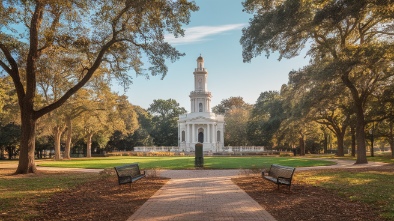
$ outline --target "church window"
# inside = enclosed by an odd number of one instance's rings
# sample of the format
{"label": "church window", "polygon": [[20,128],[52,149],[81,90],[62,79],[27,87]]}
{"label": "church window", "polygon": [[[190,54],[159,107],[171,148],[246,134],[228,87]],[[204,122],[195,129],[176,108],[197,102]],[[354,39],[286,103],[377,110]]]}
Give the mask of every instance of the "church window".
{"label": "church window", "polygon": [[199,112],[203,112],[203,107],[202,103],[199,103]]}
{"label": "church window", "polygon": [[204,143],[204,136],[203,132],[199,132],[198,135],[198,142],[200,143]]}
{"label": "church window", "polygon": [[182,131],[182,142],[186,141],[185,140],[185,131]]}

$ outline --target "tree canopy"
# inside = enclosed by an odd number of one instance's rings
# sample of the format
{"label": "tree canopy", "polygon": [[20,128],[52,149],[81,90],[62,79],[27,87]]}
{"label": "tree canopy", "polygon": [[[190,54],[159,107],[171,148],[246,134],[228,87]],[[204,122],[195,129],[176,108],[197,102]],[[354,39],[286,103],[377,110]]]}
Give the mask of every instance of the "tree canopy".
{"label": "tree canopy", "polygon": [[[167,71],[166,60],[176,61],[182,54],[164,40],[164,33],[172,33],[176,37],[184,35],[182,24],[188,24],[191,12],[199,9],[193,2],[182,0],[173,1],[169,0],[146,1],[142,0],[110,0],[66,1],[58,0],[48,1],[44,0],[24,1],[4,0],[0,5],[0,70],[11,76],[16,91],[21,112],[22,135],[19,162],[16,173],[27,173],[36,171],[34,160],[36,120],[59,107],[88,82],[99,68],[127,86],[132,80],[128,70],[132,70],[137,74],[166,75]],[[69,88],[52,103],[39,106],[34,102],[37,94],[37,81],[40,76],[49,72],[51,75],[60,74],[67,77],[61,79],[70,82]],[[145,60],[151,65],[146,68],[144,64]]]}
{"label": "tree canopy", "polygon": [[356,115],[357,122],[356,126],[357,146],[357,163],[367,163],[365,144],[365,106],[368,102],[371,95],[381,85],[392,79],[393,71],[394,42],[392,37],[394,33],[394,2],[390,0],[330,0],[314,1],[292,0],[246,0],[243,4],[246,11],[254,14],[249,26],[243,29],[243,35],[240,41],[243,48],[243,57],[245,62],[249,62],[253,58],[263,53],[267,56],[276,51],[280,54],[279,59],[290,58],[298,55],[305,47],[314,64],[318,63],[324,65],[315,75],[321,77],[319,82],[314,83],[339,81],[347,88],[346,92],[352,101],[352,106]]}

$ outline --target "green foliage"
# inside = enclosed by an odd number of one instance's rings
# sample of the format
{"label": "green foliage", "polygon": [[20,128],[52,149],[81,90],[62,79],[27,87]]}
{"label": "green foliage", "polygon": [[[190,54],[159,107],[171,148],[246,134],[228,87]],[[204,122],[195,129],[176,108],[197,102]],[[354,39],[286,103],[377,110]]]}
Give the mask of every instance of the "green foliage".
{"label": "green foliage", "polygon": [[[393,1],[357,0],[330,0],[314,1],[292,0],[276,1],[247,0],[243,4],[246,11],[255,15],[250,21],[249,26],[243,29],[243,35],[240,41],[243,48],[243,57],[245,62],[249,62],[253,58],[262,54],[268,56],[274,52],[279,52],[279,59],[296,57],[306,46],[311,60],[311,65],[297,72],[291,72],[289,89],[291,98],[297,97],[294,101],[288,98],[289,107],[293,108],[291,119],[287,119],[286,125],[293,124],[293,128],[300,128],[307,122],[304,118],[315,101],[320,101],[336,108],[341,104],[343,98],[350,98],[348,110],[352,109],[355,114],[355,126],[357,145],[357,163],[366,163],[365,126],[369,120],[365,115],[372,99],[382,97],[382,88],[387,88],[387,82],[392,82],[393,74],[394,43],[393,38],[393,17],[394,5]],[[329,127],[338,137],[339,151],[341,148],[340,140],[346,130],[347,119],[330,121]],[[285,133],[299,133],[300,142],[307,132],[293,129]],[[336,113],[335,117],[344,117],[349,119],[348,113]],[[323,102],[330,99],[335,102]],[[307,97],[313,99],[302,99]],[[324,99],[325,95],[329,99]]]}
{"label": "green foliage", "polygon": [[224,134],[224,145],[237,146],[246,146],[251,145],[248,139],[247,134],[247,125],[248,123],[250,110],[246,109],[239,108],[233,107],[227,112],[225,116],[225,120],[226,126]]}
{"label": "green foliage", "polygon": [[[169,33],[176,37],[185,35],[181,25],[189,23],[191,12],[199,10],[195,3],[183,0],[173,1],[139,1],[95,0],[70,2],[57,0],[49,1],[28,1],[20,0],[12,1],[8,0],[1,3],[0,21],[0,72],[11,76],[21,110],[22,137],[20,151],[20,162],[17,173],[28,173],[37,171],[34,164],[34,144],[36,123],[39,118],[53,111],[61,106],[78,91],[101,72],[109,75],[109,79],[118,79],[126,88],[131,82],[132,78],[129,74],[131,69],[138,75],[160,75],[165,76],[168,70],[165,60],[175,61],[184,55],[177,50],[164,40],[164,34]],[[37,102],[37,97],[40,93],[44,96],[52,97],[51,102],[43,104]],[[39,82],[49,82],[48,87],[37,90]],[[45,93],[48,88],[61,89],[58,93]],[[143,60],[147,61],[148,67],[144,66]]]}
{"label": "green foliage", "polygon": [[247,132],[249,141],[254,145],[263,146],[274,146],[274,136],[278,131],[281,123],[284,117],[284,111],[282,105],[282,99],[279,93],[275,91],[270,91],[261,93],[254,106],[251,113],[247,127]]}
{"label": "green foliage", "polygon": [[[7,150],[9,159],[11,159],[16,155],[19,150],[19,144],[20,140],[21,132],[20,126],[13,123],[10,123],[4,126],[0,126],[0,150],[2,154],[4,149]],[[0,156],[1,159],[4,156]]]}
{"label": "green foliage", "polygon": [[148,109],[149,113],[153,116],[152,121],[152,125],[153,127],[150,133],[153,138],[154,144],[158,146],[178,146],[178,123],[177,123],[179,115],[187,113],[186,109],[182,107],[179,107],[179,103],[177,103],[174,99],[162,100],[164,99],[160,99],[152,101],[153,102]]}
{"label": "green foliage", "polygon": [[232,109],[239,109],[250,110],[252,107],[253,106],[249,104],[244,101],[242,97],[230,97],[230,98],[222,100],[220,103],[212,108],[212,112],[216,114],[225,115],[227,111],[231,110]]}
{"label": "green foliage", "polygon": [[224,134],[224,145],[237,146],[245,146],[250,145],[247,135],[247,124],[249,119],[249,115],[251,110],[253,106],[245,102],[242,97],[231,97],[227,99],[224,99],[216,106],[212,108],[212,112],[216,114],[223,115],[225,116],[226,128]]}

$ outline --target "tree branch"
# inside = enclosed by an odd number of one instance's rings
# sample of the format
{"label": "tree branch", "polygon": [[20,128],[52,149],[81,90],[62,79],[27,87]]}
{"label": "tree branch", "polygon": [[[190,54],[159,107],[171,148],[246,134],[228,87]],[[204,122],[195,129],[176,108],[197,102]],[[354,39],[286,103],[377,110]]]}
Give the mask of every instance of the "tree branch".
{"label": "tree branch", "polygon": [[25,96],[24,86],[23,85],[20,78],[18,66],[16,62],[12,56],[10,52],[4,44],[0,43],[0,48],[11,67],[10,69],[4,62],[0,60],[0,64],[3,69],[10,75],[13,80],[14,85],[17,92],[19,105],[21,108],[21,102]]}
{"label": "tree branch", "polygon": [[93,75],[95,71],[99,68],[103,58],[105,54],[109,49],[116,41],[113,38],[112,40],[105,44],[100,51],[95,60],[91,68],[89,68],[87,72],[80,81],[66,92],[60,99],[49,105],[44,107],[39,110],[35,112],[35,119],[37,119],[42,116],[59,107],[70,97],[74,94],[88,82]]}

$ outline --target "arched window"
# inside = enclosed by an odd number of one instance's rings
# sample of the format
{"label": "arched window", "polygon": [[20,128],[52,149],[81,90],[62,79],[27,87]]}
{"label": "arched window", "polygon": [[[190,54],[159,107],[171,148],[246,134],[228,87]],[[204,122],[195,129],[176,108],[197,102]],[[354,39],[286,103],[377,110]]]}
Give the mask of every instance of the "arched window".
{"label": "arched window", "polygon": [[220,135],[220,131],[217,131],[217,142],[220,142],[221,140]]}
{"label": "arched window", "polygon": [[201,103],[199,103],[199,112],[203,112],[203,104]]}
{"label": "arched window", "polygon": [[199,132],[198,135],[198,142],[200,143],[204,143],[204,136],[203,132]]}
{"label": "arched window", "polygon": [[185,131],[182,131],[182,142],[186,141],[185,140]]}

